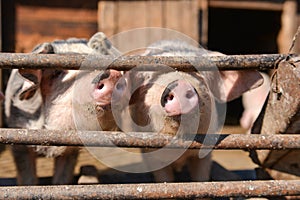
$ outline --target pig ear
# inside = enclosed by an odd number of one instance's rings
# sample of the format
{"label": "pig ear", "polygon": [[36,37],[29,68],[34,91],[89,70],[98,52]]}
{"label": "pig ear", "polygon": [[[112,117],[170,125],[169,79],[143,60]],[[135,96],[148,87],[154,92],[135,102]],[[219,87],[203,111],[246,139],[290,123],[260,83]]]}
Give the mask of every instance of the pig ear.
{"label": "pig ear", "polygon": [[98,32],[91,37],[88,42],[88,46],[94,50],[98,53],[105,55],[118,56],[122,55],[121,54],[121,52],[117,49],[116,49],[103,32]]}
{"label": "pig ear", "polygon": [[37,45],[32,51],[32,53],[43,54],[54,54],[54,47],[49,43],[44,43]]}
{"label": "pig ear", "polygon": [[[242,95],[246,91],[256,88],[263,84],[263,78],[259,72],[255,70],[241,70],[237,71],[220,71],[220,73],[210,72],[205,73],[213,73],[206,76],[209,77],[208,82],[212,92],[219,101],[224,102],[230,101],[235,99]],[[225,56],[222,53],[213,51],[208,51],[207,56]]]}
{"label": "pig ear", "polygon": [[[24,78],[24,82],[19,97],[20,100],[27,100],[29,99],[35,94],[39,87],[42,77],[42,70],[24,69],[19,69],[18,71],[23,78]],[[31,52],[33,53],[42,54],[47,54],[54,53],[53,46],[49,43],[43,43],[34,48],[35,49]]]}
{"label": "pig ear", "polygon": [[257,71],[253,71],[248,70],[244,71],[224,71],[220,72],[220,75],[223,83],[223,91],[220,91],[220,100],[223,101],[230,101],[235,99],[242,95],[245,91],[251,90],[258,87],[263,84],[263,78],[259,72]]}
{"label": "pig ear", "polygon": [[253,71],[248,70],[244,71],[208,71],[202,72],[211,91],[214,96],[217,100],[221,102],[225,102],[233,100],[237,98],[247,91],[258,87],[263,84],[263,78],[258,71]]}
{"label": "pig ear", "polygon": [[19,97],[20,100],[27,100],[29,99],[35,94],[39,87],[39,85],[41,81],[42,75],[42,71],[40,70],[22,69],[20,69],[19,72],[24,79],[25,79],[23,84],[22,87]]}

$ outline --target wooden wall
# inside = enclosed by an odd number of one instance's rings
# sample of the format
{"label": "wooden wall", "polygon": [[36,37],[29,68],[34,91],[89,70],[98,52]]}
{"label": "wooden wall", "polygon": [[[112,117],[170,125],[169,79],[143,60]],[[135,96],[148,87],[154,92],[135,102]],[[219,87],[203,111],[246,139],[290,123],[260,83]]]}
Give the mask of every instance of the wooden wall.
{"label": "wooden wall", "polygon": [[149,27],[162,27],[176,30],[188,35],[198,41],[198,1],[192,0],[168,0],[146,1],[105,1],[101,0],[99,3],[99,30],[111,35],[134,28]]}
{"label": "wooden wall", "polygon": [[[199,41],[198,5],[198,0],[166,0],[144,1],[133,0],[109,1],[100,0],[98,6],[98,29],[109,36],[136,28],[153,27],[159,27],[172,29],[180,32],[190,37],[195,41]],[[128,45],[135,43],[145,42],[147,46],[147,33],[142,38],[136,37],[136,36],[116,45],[122,50],[124,45],[129,49]]]}
{"label": "wooden wall", "polygon": [[56,39],[64,39],[70,37],[89,37],[98,31],[102,31],[109,36],[111,36],[117,33],[135,28],[150,27],[162,27],[176,30],[185,34],[197,41],[199,40],[198,31],[198,1],[192,0],[167,0],[145,1],[102,1],[92,0],[86,1],[76,0],[71,2],[59,0],[46,1],[36,0],[15,0],[15,52],[30,52],[34,46],[39,43]]}
{"label": "wooden wall", "polygon": [[130,0],[113,1],[101,0],[87,0],[89,1],[75,0],[72,1],[58,0],[45,1],[41,0],[14,0],[6,1],[2,0],[3,32],[4,37],[3,44],[3,51],[29,52],[37,43],[59,39],[64,39],[70,37],[89,37],[97,31],[103,31],[109,36],[134,28],[149,27],[161,27],[173,29],[185,34],[198,41],[205,46],[209,40],[208,13],[208,8],[223,8],[261,10],[275,10],[282,11],[282,28],[278,36],[279,52],[285,52],[290,42],[285,42],[292,37],[299,22],[294,20],[297,16],[298,0],[274,1],[245,1],[241,2],[236,0],[158,0],[152,1]]}
{"label": "wooden wall", "polygon": [[55,0],[48,1],[20,0],[15,3],[16,15],[16,41],[15,52],[30,52],[35,45],[42,42],[51,41],[57,39],[65,39],[71,37],[88,38],[96,32],[97,32],[97,1],[93,0],[84,1],[78,0],[69,1]]}

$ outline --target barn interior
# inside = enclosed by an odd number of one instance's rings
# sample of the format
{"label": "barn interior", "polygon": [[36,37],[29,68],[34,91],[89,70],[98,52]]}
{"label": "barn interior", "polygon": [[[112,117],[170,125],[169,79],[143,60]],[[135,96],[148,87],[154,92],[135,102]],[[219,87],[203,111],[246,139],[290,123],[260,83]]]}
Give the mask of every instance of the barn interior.
{"label": "barn interior", "polygon": [[[256,10],[224,8],[209,8],[208,28],[208,42],[207,46],[209,50],[219,51],[229,55],[250,54],[273,54],[278,53],[278,45],[277,40],[281,25],[281,11]],[[237,99],[227,103],[226,125],[238,125],[243,111],[243,107],[241,98]]]}
{"label": "barn interior", "polygon": [[[198,40],[201,45],[211,50],[218,51],[229,55],[287,53],[285,46],[289,46],[298,23],[298,10],[293,19],[295,25],[285,28],[290,21],[284,21],[282,17],[287,12],[283,10],[283,1],[255,1],[249,5],[238,6],[232,1],[216,1],[205,0],[206,3],[204,7],[197,7],[198,22],[197,29]],[[102,22],[99,18],[99,0],[93,0],[86,1],[78,0],[69,1],[63,0],[41,1],[43,0],[11,0],[9,1],[1,1],[1,45],[2,52],[17,52],[21,53],[28,52],[38,43],[71,37],[88,38],[96,32],[103,30],[100,28]],[[246,131],[239,127],[239,119],[242,115],[243,109],[241,97],[227,104],[226,122],[227,130],[225,126],[224,132],[229,133],[239,133]],[[242,173],[249,168],[253,169],[256,165],[251,162],[247,153],[240,151],[230,151],[231,156],[241,156],[241,162],[237,163],[233,166],[229,156],[227,158],[228,151],[220,151],[216,157],[221,164],[227,168],[238,171]],[[11,156],[7,150],[0,157],[1,166],[5,166],[0,171],[0,177],[5,178],[5,181],[0,181],[0,185],[14,185],[15,181],[12,177],[16,176],[15,169]],[[76,168],[76,173],[79,174],[81,166],[93,163],[97,168],[102,170],[104,179],[109,183],[109,177],[104,173],[107,168],[102,165],[85,151],[81,156],[78,164]],[[50,176],[52,170],[53,164],[46,163],[45,157],[38,160],[39,176],[44,177]],[[132,175],[128,176],[123,174],[120,177],[110,176],[111,179],[121,181],[129,178],[134,181],[142,178],[137,175]],[[9,74],[9,70],[2,70],[2,88],[5,88]],[[253,173],[249,174],[242,174],[247,179],[253,179]],[[145,182],[149,181],[149,174],[146,178],[141,180]],[[109,29],[105,29],[108,35],[113,34]],[[270,3],[271,6],[265,7],[265,3]],[[199,4],[203,5],[203,1],[199,0]],[[282,36],[285,42],[282,42]],[[5,121],[2,126],[5,127]]]}

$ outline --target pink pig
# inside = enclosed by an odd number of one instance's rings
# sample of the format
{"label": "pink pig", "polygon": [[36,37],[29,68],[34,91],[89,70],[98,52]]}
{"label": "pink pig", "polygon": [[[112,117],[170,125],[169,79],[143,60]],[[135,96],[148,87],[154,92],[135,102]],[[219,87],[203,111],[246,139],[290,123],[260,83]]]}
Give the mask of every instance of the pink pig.
{"label": "pink pig", "polygon": [[[143,71],[133,70],[126,73],[125,76],[132,94],[129,104],[132,121],[131,131],[153,131],[180,137],[187,133],[193,133],[197,134],[206,133],[217,133],[219,128],[218,115],[215,104],[215,100],[222,102],[230,101],[240,96],[244,92],[262,85],[263,79],[257,71],[203,71],[184,73],[186,72],[174,71],[165,69],[158,64],[156,71]],[[193,181],[206,181],[210,179],[211,159],[211,155],[209,151],[199,159],[199,150],[188,150],[184,151],[175,149],[164,149],[164,151],[159,153],[154,156],[149,156],[150,150],[144,150],[144,160],[151,169],[155,169],[154,174],[156,182],[171,182],[175,180],[174,171],[180,171],[185,164],[186,165]],[[223,54],[216,52],[212,52],[192,46],[182,41],[160,41],[148,47],[143,55],[152,56],[203,56],[209,58],[209,56],[216,55],[222,56]],[[183,154],[173,162],[169,158],[176,154]],[[164,164],[169,160],[170,164]]]}
{"label": "pink pig", "polygon": [[[82,130],[115,130],[116,126],[113,122],[112,115],[110,114],[111,94],[115,88],[115,84],[121,76],[121,73],[115,70],[90,71],[86,70],[55,70],[51,69],[37,70],[24,69],[20,70],[13,70],[10,77],[6,91],[5,104],[5,111],[7,126],[17,128],[61,130],[75,130],[76,128]],[[52,184],[69,184],[73,183],[73,174],[79,151],[79,147],[63,146],[36,146],[14,145],[12,149],[18,173],[18,185],[32,185],[38,183],[36,172],[35,159],[39,154],[55,158],[55,166]],[[97,33],[88,41],[81,39],[72,39],[55,41],[51,43],[45,43],[38,46],[33,50],[33,53],[85,53],[89,54],[96,53],[106,55],[116,55],[116,51],[112,50],[111,45],[103,33]],[[84,122],[78,121],[84,118]]]}
{"label": "pink pig", "polygon": [[264,73],[260,73],[264,78],[264,83],[260,87],[244,93],[242,96],[242,100],[244,109],[240,122],[241,127],[247,130],[247,134],[248,132],[249,134],[253,124],[257,118],[260,113],[263,106],[268,95],[269,94],[271,81],[268,75]]}

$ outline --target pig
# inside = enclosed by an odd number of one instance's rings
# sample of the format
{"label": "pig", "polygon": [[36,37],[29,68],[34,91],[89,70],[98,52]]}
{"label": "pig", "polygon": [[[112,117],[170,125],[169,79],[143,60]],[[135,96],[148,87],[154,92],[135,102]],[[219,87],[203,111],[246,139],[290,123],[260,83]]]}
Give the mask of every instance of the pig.
{"label": "pig", "polygon": [[[130,93],[130,97],[128,105],[132,119],[131,126],[123,128],[127,131],[153,131],[158,133],[171,135],[178,139],[188,133],[201,134],[217,133],[221,123],[218,119],[218,113],[216,107],[216,101],[225,103],[239,97],[244,92],[256,88],[262,84],[263,79],[257,71],[207,71],[185,72],[170,70],[166,67],[159,65],[152,71],[145,71],[133,70],[126,72],[124,78],[127,80]],[[175,182],[174,172],[181,171],[184,165],[186,165],[190,174],[192,181],[209,181],[212,162],[210,150],[208,151],[201,150],[200,154],[195,150],[164,149],[157,150],[157,154],[153,151],[143,149],[143,154],[144,160],[152,171],[156,182]],[[206,50],[205,49],[193,46],[183,41],[173,40],[162,40],[154,43],[147,48],[142,55],[151,56],[186,56],[187,61],[189,61],[188,56],[201,56],[208,58],[213,55],[223,56],[223,54]],[[194,63],[196,69],[198,64]],[[177,157],[172,155],[182,155]],[[171,159],[175,159],[174,163]]]}
{"label": "pig", "polygon": [[260,87],[255,89],[251,91],[245,92],[242,96],[242,102],[244,109],[244,110],[240,119],[240,124],[242,128],[246,130],[246,133],[250,133],[253,125],[255,121],[260,113],[268,95],[270,90],[270,86],[271,82],[269,77],[266,73],[262,72],[261,73],[264,79],[264,82]]}
{"label": "pig", "polygon": [[[8,127],[17,128],[38,129],[61,130],[106,130],[115,129],[115,124],[111,125],[110,102],[112,92],[115,88],[115,84],[122,75],[119,71],[113,70],[97,70],[93,71],[83,70],[60,70],[46,69],[42,70],[20,69],[21,70],[13,69],[8,82],[5,94],[5,118]],[[79,147],[51,146],[36,146],[14,145],[12,151],[16,165],[17,171],[17,180],[19,185],[33,185],[38,184],[35,162],[37,156],[42,155],[55,158],[54,174],[52,178],[52,184],[69,184],[73,183],[73,177],[74,169],[79,152]],[[100,32],[97,33],[88,41],[84,39],[72,38],[65,40],[59,40],[48,43],[44,43],[37,46],[31,53],[44,53],[48,54],[59,53],[81,53],[117,56],[118,52],[112,46],[104,34]],[[102,129],[101,124],[106,126]],[[84,119],[84,123],[80,121]]]}

